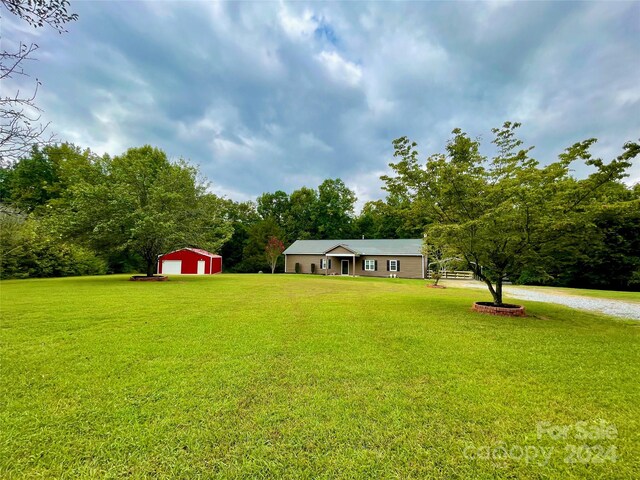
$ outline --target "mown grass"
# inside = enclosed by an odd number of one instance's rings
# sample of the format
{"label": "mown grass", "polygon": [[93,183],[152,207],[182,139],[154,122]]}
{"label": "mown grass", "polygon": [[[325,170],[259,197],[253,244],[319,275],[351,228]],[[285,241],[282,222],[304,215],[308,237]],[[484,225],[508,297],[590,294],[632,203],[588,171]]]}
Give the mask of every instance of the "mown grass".
{"label": "mown grass", "polygon": [[[124,477],[235,478],[637,478],[640,474],[639,454],[640,374],[639,324],[551,305],[525,302],[531,317],[514,319],[486,316],[470,312],[471,301],[485,298],[484,292],[450,288],[443,290],[426,289],[421,281],[281,275],[224,275],[212,277],[186,277],[155,284],[129,282],[122,276],[1,282],[2,340],[0,478],[120,478]],[[577,439],[575,430],[565,439],[537,438],[538,421],[566,427],[580,421],[612,423],[618,430],[613,439]],[[500,458],[465,458],[483,448],[553,448],[548,465],[540,458]],[[607,447],[604,463],[566,463],[571,444]],[[616,448],[617,461],[611,461],[611,446]]]}

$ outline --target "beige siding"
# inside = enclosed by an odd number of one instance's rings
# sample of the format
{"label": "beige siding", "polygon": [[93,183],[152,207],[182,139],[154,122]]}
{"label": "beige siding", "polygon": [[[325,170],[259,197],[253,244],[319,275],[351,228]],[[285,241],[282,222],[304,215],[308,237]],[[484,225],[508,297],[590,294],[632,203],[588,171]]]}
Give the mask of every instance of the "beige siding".
{"label": "beige siding", "polygon": [[320,260],[325,257],[322,255],[286,255],[286,273],[295,273],[295,264],[299,263],[301,268],[300,273],[311,273],[311,265],[315,263],[316,273],[321,274],[339,274],[340,264],[339,259],[332,258],[332,268],[325,272],[325,270],[320,271]]}
{"label": "beige siding", "polygon": [[[352,257],[332,257],[332,268],[325,272],[325,270],[320,270],[320,259],[324,257],[321,255],[286,255],[286,273],[295,273],[295,264],[299,262],[301,269],[301,273],[311,273],[311,264],[315,264],[317,274],[341,275],[341,259],[349,259],[349,274],[354,275],[378,277],[388,277],[391,273],[395,273],[399,278],[423,278],[422,268],[423,256],[364,256],[356,257],[355,262],[355,272]],[[363,260],[377,260],[377,271],[364,271],[362,268]],[[391,272],[387,271],[387,260],[400,260],[400,270],[397,272]]]}
{"label": "beige siding", "polygon": [[[364,276],[387,277],[393,273],[402,278],[423,278],[423,271],[422,266],[423,256],[390,256],[364,256],[356,258],[356,267],[355,274]],[[363,271],[363,260],[377,260],[377,271]],[[400,269],[396,272],[389,272],[387,269],[387,260],[398,260],[400,263]]]}

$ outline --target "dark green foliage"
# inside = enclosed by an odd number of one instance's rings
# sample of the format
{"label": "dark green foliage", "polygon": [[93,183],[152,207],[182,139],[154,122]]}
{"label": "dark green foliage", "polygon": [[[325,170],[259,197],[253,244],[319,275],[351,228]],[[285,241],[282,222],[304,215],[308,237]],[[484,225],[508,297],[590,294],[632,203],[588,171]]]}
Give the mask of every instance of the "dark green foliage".
{"label": "dark green foliage", "polygon": [[257,198],[257,211],[263,220],[271,219],[281,227],[284,223],[290,207],[290,203],[288,195],[284,192],[279,190],[274,193],[265,193]]}
{"label": "dark green foliage", "polygon": [[418,204],[408,199],[393,195],[389,195],[387,199],[367,202],[363,208],[355,223],[356,232],[355,237],[359,238],[363,236],[372,239],[388,239],[419,238],[423,235],[425,226],[431,223],[429,219],[425,214],[425,209],[418,208]]}
{"label": "dark green foliage", "polygon": [[197,182],[197,170],[184,161],[170,162],[161,150],[148,146],[129,149],[124,155],[111,159],[104,159],[104,173],[98,178],[81,178],[65,193],[56,212],[56,227],[63,236],[85,242],[98,250],[135,252],[143,258],[148,277],[155,272],[158,255],[184,246],[196,246],[215,251],[232,235],[231,227],[223,217],[224,201],[214,195],[206,193],[206,186]]}
{"label": "dark green foliage", "polygon": [[354,233],[353,225],[354,213],[354,209],[356,198],[355,193],[347,187],[341,179],[326,179],[318,188],[318,205],[317,220],[318,238],[323,239],[338,239],[351,238]]}
{"label": "dark green foliage", "polygon": [[[348,238],[354,236],[354,217],[355,194],[339,179],[324,181],[317,190],[305,187],[296,190],[289,195],[282,191],[271,193],[265,193],[258,197],[255,209],[244,207],[245,213],[239,216],[238,209],[242,204],[231,202],[227,207],[229,217],[234,219],[234,234],[221,250],[226,271],[241,272],[254,272],[267,269],[267,264],[264,260],[264,249],[269,236],[273,235],[283,240],[286,246],[298,239]],[[278,271],[283,271],[283,258],[278,259]]]}
{"label": "dark green foliage", "polygon": [[[519,283],[614,289],[640,289],[640,186],[627,187],[619,181],[621,165],[637,155],[637,144],[629,143],[616,161],[608,165],[588,154],[593,139],[573,145],[553,164],[541,168],[514,134],[517,125],[507,123],[503,129],[495,130],[498,154],[491,160],[480,154],[479,143],[457,129],[443,154],[430,157],[424,170],[418,169],[416,146],[406,139],[395,141],[398,178],[387,178],[387,198],[367,202],[358,216],[354,212],[356,196],[340,179],[326,179],[317,189],[304,187],[292,192],[263,193],[255,202],[237,202],[205,192],[206,185],[196,180],[197,171],[186,162],[169,162],[163,152],[147,146],[112,159],[68,144],[32,148],[31,154],[0,171],[0,203],[9,217],[39,230],[37,241],[22,242],[9,238],[14,230],[5,214],[2,252],[17,251],[2,258],[3,276],[66,275],[83,271],[101,273],[106,260],[108,272],[155,271],[156,254],[186,246],[202,247],[222,254],[224,272],[266,272],[265,246],[270,235],[282,239],[287,246],[297,239],[359,238],[419,238],[428,230],[432,240],[460,241],[459,232],[475,230],[475,243],[492,252],[493,260],[482,259],[484,277],[495,283],[507,277]],[[598,170],[586,180],[576,180],[567,173],[574,159],[582,159]],[[455,205],[454,221],[442,231],[439,226]],[[101,265],[87,265],[89,250]],[[526,210],[535,221],[528,225],[522,213]],[[492,243],[494,238],[508,239],[507,244]],[[283,259],[279,257],[276,270],[283,271]],[[79,265],[72,269],[69,258]],[[522,243],[524,231],[530,236]]]}
{"label": "dark green foliage", "polygon": [[[516,282],[522,284],[547,285],[566,287],[624,290],[640,290],[640,286],[636,279],[640,270],[640,200],[619,201],[612,204],[603,204],[593,215],[593,220],[579,231],[575,231],[551,245],[545,245],[538,256],[545,267],[542,271],[525,266],[515,278]],[[633,195],[632,190],[618,184],[622,191]]]}
{"label": "dark green foliage", "polygon": [[[385,187],[391,194],[410,199],[434,220],[426,229],[427,243],[453,248],[456,254],[463,258],[468,268],[486,283],[496,305],[502,305],[502,287],[504,280],[527,269],[525,280],[535,275],[549,277],[545,267],[548,256],[544,253],[568,237],[579,234],[589,227],[603,199],[607,198],[617,181],[624,177],[631,160],[639,151],[638,144],[628,143],[624,145],[623,153],[607,164],[591,155],[589,150],[595,139],[576,143],[559,156],[559,161],[542,166],[529,155],[533,147],[526,148],[514,134],[520,124],[507,122],[499,129],[494,129],[496,154],[491,160],[480,154],[480,141],[470,137],[459,129],[453,131],[444,153],[431,155],[423,166],[418,161],[417,144],[404,137],[393,141],[398,163],[390,164],[396,176],[383,176]],[[571,164],[579,159],[596,171],[581,181],[571,177]]]}
{"label": "dark green foliage", "polygon": [[47,146],[43,151],[34,145],[30,157],[24,158],[4,171],[2,177],[2,201],[8,201],[15,207],[24,212],[31,212],[44,205],[53,198],[59,197],[61,184],[60,167],[56,157],[47,155],[53,149]]}
{"label": "dark green foliage", "polygon": [[317,190],[305,187],[303,187],[291,193],[289,203],[289,209],[285,216],[285,230],[286,239],[290,242],[300,239],[310,239],[317,238],[318,232],[317,218],[319,210],[319,202]]}
{"label": "dark green foliage", "polygon": [[56,277],[103,274],[107,272],[107,261],[97,256],[92,250],[71,243],[64,242],[48,233],[41,223],[36,219],[30,219],[16,212],[11,212],[6,209],[0,215],[0,278]]}
{"label": "dark green foliage", "polygon": [[231,237],[221,248],[219,252],[223,260],[223,271],[239,271],[238,267],[242,261],[243,255],[243,250],[249,238],[249,228],[260,220],[254,202],[235,202],[231,200],[225,200],[224,209],[224,218],[233,225],[233,233]]}
{"label": "dark green foliage", "polygon": [[[282,230],[273,218],[269,217],[250,226],[247,232],[248,236],[247,240],[243,249],[242,261],[234,267],[234,271],[244,273],[255,273],[259,271],[270,271],[271,269],[265,255],[265,249],[270,237],[282,238]],[[283,271],[284,259],[280,257],[276,265],[276,271]]]}

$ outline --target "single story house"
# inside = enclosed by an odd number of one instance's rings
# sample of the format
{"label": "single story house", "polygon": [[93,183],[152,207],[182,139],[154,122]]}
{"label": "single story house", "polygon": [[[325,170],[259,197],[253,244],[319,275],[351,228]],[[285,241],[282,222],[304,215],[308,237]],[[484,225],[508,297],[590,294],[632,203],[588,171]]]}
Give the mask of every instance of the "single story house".
{"label": "single story house", "polygon": [[186,274],[205,275],[221,273],[222,269],[222,257],[204,250],[195,248],[185,248],[158,256],[158,274],[168,275],[173,274]]}
{"label": "single story house", "polygon": [[285,256],[285,273],[295,273],[298,264],[297,272],[302,273],[311,273],[323,275],[351,275],[381,277],[396,276],[402,278],[425,278],[426,266],[426,260],[422,252],[423,239],[358,239],[354,240],[297,240],[283,252]]}

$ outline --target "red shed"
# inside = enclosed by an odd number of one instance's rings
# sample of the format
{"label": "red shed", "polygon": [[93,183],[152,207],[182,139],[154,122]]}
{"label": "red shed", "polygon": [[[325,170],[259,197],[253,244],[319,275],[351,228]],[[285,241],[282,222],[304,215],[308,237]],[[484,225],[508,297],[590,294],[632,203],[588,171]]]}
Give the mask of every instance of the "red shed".
{"label": "red shed", "polygon": [[184,248],[159,256],[158,261],[158,274],[190,274],[205,275],[221,273],[222,269],[222,257],[211,253],[201,249],[191,248]]}

